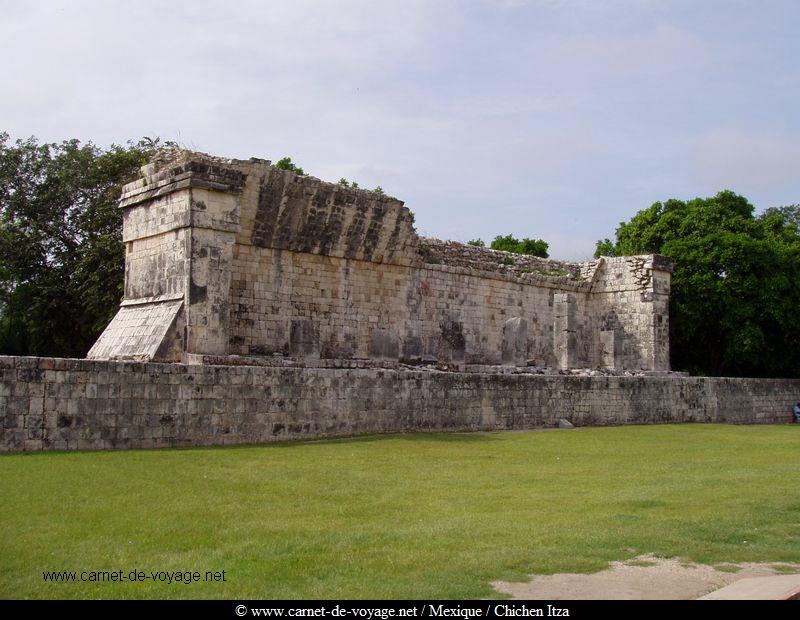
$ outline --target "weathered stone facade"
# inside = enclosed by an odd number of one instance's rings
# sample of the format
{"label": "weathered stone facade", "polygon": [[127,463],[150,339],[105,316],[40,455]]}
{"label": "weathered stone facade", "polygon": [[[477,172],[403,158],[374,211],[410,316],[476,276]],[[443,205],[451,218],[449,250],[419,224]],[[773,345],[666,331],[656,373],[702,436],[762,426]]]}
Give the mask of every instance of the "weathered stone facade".
{"label": "weathered stone facade", "polygon": [[410,211],[396,198],[324,182],[272,167],[265,160],[226,160],[178,150],[143,168],[141,179],[126,186],[121,201],[126,249],[125,299],[116,317],[89,353],[91,359],[194,362],[208,356],[346,359],[445,364],[463,369],[468,365],[497,365],[645,370],[669,370],[668,309],[671,262],[660,256],[605,258],[582,264],[564,263],[418,237]]}
{"label": "weathered stone facade", "polygon": [[194,365],[63,359],[0,357],[0,451],[144,448],[258,443],[368,433],[447,430],[503,430],[555,427],[561,417],[579,426],[684,422],[783,423],[791,421],[791,406],[800,391],[800,380],[712,378],[668,376],[597,376],[470,373],[381,369]]}
{"label": "weathered stone facade", "polygon": [[669,372],[668,314],[671,262],[661,256],[632,256],[572,264],[418,237],[409,211],[395,198],[322,182],[277,169],[260,160],[224,160],[179,150],[143,168],[141,179],[125,187],[122,199],[126,253],[125,298],[118,313],[84,360],[0,357],[0,450],[100,449],[239,444],[356,434],[428,430],[501,430],[556,426],[562,418],[576,425],[675,422],[781,423],[790,421],[791,404],[798,400],[800,380],[695,378]]}

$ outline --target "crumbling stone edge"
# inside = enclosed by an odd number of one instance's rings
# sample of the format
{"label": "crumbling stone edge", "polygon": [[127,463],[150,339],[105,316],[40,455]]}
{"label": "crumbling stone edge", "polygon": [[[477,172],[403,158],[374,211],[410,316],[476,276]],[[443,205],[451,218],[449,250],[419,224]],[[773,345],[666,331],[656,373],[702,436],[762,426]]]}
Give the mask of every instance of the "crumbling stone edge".
{"label": "crumbling stone edge", "polygon": [[556,427],[562,418],[577,426],[698,422],[721,422],[751,424],[790,422],[792,404],[800,399],[800,379],[753,379],[664,376],[588,376],[438,372],[383,368],[313,368],[193,365],[23,357],[0,357],[0,451],[90,450],[250,444],[362,434],[425,431],[489,431]]}

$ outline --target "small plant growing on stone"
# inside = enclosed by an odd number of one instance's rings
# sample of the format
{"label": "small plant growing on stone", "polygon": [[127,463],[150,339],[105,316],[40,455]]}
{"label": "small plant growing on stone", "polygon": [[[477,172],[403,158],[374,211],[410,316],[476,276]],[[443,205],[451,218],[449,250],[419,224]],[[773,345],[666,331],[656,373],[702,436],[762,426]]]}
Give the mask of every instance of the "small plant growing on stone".
{"label": "small plant growing on stone", "polygon": [[287,156],[280,159],[274,166],[276,168],[293,172],[299,176],[304,176],[305,174],[303,168],[298,166],[292,162],[291,157]]}
{"label": "small plant growing on stone", "polygon": [[482,239],[478,238],[479,239],[473,239],[468,241],[467,244],[471,246],[480,247],[485,247],[485,243]]}
{"label": "small plant growing on stone", "polygon": [[373,191],[375,193],[379,195],[385,195],[384,191],[381,186],[377,186]]}

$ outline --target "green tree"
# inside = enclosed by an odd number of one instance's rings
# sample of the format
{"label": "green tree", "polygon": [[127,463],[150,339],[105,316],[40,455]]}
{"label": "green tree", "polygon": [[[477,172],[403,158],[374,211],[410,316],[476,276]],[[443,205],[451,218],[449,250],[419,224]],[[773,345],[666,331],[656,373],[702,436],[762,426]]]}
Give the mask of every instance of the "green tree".
{"label": "green tree", "polygon": [[771,229],[776,230],[784,230],[791,233],[800,234],[800,204],[795,204],[784,206],[767,208],[761,216]]}
{"label": "green tree", "polygon": [[596,244],[596,248],[594,253],[594,257],[597,258],[601,256],[613,256],[615,251],[615,245],[612,241],[607,238],[602,240],[598,240]]}
{"label": "green tree", "polygon": [[139,169],[153,153],[163,146],[158,139],[145,138],[137,143],[101,149],[93,144],[71,140],[56,144],[39,144],[35,137],[10,143],[8,133],[0,133],[0,353],[82,357],[114,314],[122,297],[124,250],[121,240],[121,214],[117,206],[121,184],[136,178]]}
{"label": "green tree", "polygon": [[300,176],[304,176],[305,174],[303,168],[298,166],[292,162],[291,157],[287,156],[280,159],[274,166],[275,167],[284,170],[290,171]]}
{"label": "green tree", "polygon": [[615,242],[608,253],[619,256],[652,253],[664,254],[672,258],[675,266],[670,303],[671,356],[673,368],[708,375],[751,376],[800,376],[800,315],[797,311],[797,299],[800,288],[800,247],[795,208],[772,209],[757,217],[747,199],[730,191],[724,191],[711,198],[699,198],[686,202],[674,199],[656,203],[617,228]]}
{"label": "green tree", "polygon": [[524,238],[520,240],[509,234],[504,236],[497,236],[490,245],[491,249],[536,256],[544,258],[548,258],[548,254],[549,244],[540,239],[536,239]]}

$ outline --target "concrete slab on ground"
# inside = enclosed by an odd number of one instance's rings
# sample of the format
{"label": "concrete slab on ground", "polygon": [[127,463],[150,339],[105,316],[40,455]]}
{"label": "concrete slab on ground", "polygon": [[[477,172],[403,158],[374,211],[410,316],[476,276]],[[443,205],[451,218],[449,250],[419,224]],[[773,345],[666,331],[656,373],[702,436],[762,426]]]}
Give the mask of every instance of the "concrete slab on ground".
{"label": "concrete slab on ground", "polygon": [[780,575],[745,578],[737,581],[703,596],[699,600],[787,600],[800,598],[800,574],[790,574],[788,575]]}

